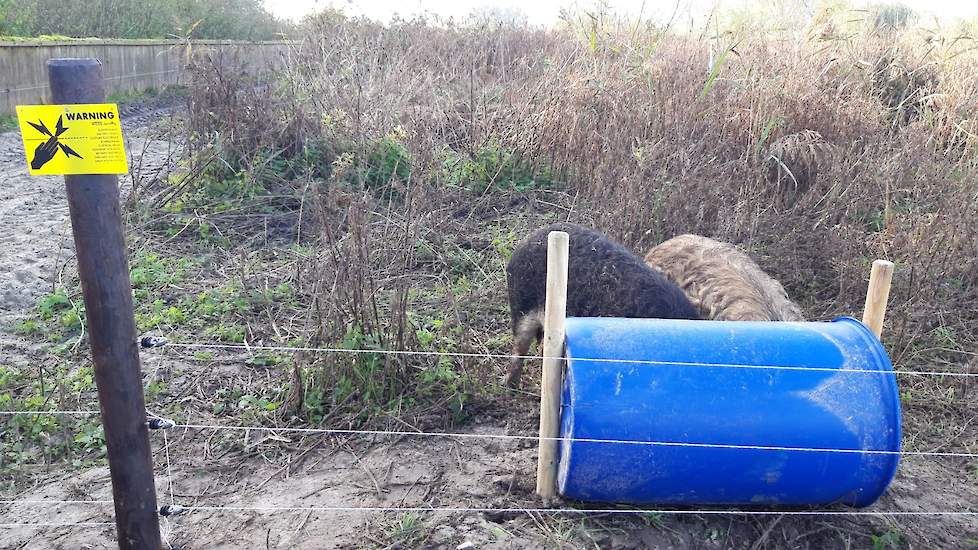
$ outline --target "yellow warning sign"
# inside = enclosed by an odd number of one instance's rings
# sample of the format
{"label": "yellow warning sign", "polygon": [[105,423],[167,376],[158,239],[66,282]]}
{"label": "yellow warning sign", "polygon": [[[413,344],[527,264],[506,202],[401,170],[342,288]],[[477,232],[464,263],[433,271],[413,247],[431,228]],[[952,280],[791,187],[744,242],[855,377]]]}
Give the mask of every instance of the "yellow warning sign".
{"label": "yellow warning sign", "polygon": [[117,104],[79,104],[75,105],[39,105],[17,106],[16,108],[30,175],[93,174],[123,174],[129,172],[119,118]]}

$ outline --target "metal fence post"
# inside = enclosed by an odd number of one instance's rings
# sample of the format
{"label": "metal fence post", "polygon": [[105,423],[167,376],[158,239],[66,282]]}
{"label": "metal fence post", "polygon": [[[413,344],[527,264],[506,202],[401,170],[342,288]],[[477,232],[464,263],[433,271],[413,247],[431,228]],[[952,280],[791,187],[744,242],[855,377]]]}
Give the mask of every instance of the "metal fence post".
{"label": "metal fence post", "polygon": [[[161,541],[151,451],[148,434],[126,247],[120,211],[118,181],[116,175],[67,175],[65,179],[79,275],[84,297],[88,330],[112,484],[119,548],[125,550],[153,550],[161,548]],[[101,62],[90,59],[50,59],[47,65],[53,104],[104,103],[105,95]]]}

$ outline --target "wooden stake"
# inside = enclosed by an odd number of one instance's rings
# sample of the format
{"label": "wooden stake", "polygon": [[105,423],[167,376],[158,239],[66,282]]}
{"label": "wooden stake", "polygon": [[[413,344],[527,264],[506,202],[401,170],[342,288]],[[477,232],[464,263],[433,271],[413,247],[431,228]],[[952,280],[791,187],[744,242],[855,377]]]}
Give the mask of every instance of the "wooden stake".
{"label": "wooden stake", "polygon": [[541,387],[540,430],[536,493],[545,499],[553,498],[556,494],[558,443],[554,438],[559,437],[560,411],[560,399],[562,379],[562,359],[564,352],[567,291],[569,235],[565,232],[554,231],[548,235],[547,280],[547,290],[544,321],[543,368]]}
{"label": "wooden stake", "polygon": [[876,336],[880,339],[894,268],[894,263],[884,260],[876,260],[873,264],[866,299],[863,319],[863,323],[873,331]]}
{"label": "wooden stake", "polygon": [[[123,550],[158,550],[162,548],[155,489],[151,449],[149,441],[126,244],[120,210],[118,178],[114,175],[70,175],[65,177],[66,189],[80,281],[83,293],[88,330],[112,487],[119,548]],[[51,59],[47,64],[53,104],[104,103],[105,96],[101,63],[95,59]]]}

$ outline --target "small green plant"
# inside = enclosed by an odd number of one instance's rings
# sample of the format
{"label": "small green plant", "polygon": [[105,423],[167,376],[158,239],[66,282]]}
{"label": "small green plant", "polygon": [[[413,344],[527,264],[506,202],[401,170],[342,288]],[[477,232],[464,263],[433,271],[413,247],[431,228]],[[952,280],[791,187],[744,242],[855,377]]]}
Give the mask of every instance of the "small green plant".
{"label": "small green plant", "polygon": [[759,154],[767,142],[773,131],[778,128],[781,127],[784,121],[781,117],[771,117],[765,124],[755,144],[754,151],[755,155]]}
{"label": "small green plant", "polygon": [[237,404],[238,409],[245,411],[255,411],[268,412],[276,410],[281,404],[280,402],[272,401],[265,397],[247,394],[240,397]]}
{"label": "small green plant", "polygon": [[873,535],[871,538],[874,550],[897,550],[900,546],[901,537],[898,531],[893,530],[889,530],[884,533],[879,535]]}
{"label": "small green plant", "polygon": [[406,147],[403,143],[403,131],[396,131],[386,136],[373,145],[364,163],[359,172],[359,176],[366,187],[376,189],[385,186],[395,178],[400,181],[406,181],[410,176],[412,168],[412,159]]}
{"label": "small green plant", "polygon": [[36,319],[26,319],[15,324],[15,333],[25,336],[37,336],[41,334],[42,330],[42,324]]}
{"label": "small green plant", "polygon": [[391,541],[396,543],[400,546],[411,547],[423,542],[426,537],[424,530],[423,520],[419,514],[414,512],[407,512],[399,518],[387,529],[386,534]]}
{"label": "small green plant", "polygon": [[131,283],[135,289],[162,287],[178,283],[182,280],[187,269],[193,266],[193,261],[185,258],[166,258],[159,255],[140,250],[130,260],[130,273]]}
{"label": "small green plant", "polygon": [[[246,335],[246,327],[244,321],[269,308],[296,306],[295,290],[288,283],[282,283],[260,290],[246,290],[238,283],[233,282],[197,293],[168,299],[159,297],[143,304],[137,299],[136,322],[140,331],[147,331],[160,328],[173,329],[184,327],[193,329],[226,342],[243,342]],[[266,365],[278,364],[270,361],[282,362],[280,356],[261,356],[254,359],[259,366],[268,361]],[[150,298],[149,292],[141,293],[138,287],[135,292],[138,297]]]}
{"label": "small green plant", "polygon": [[448,149],[442,151],[442,171],[445,182],[450,186],[463,188],[475,193],[483,193],[489,190],[504,190],[527,191],[552,187],[553,181],[550,169],[525,158],[513,151],[505,149],[496,143],[482,147],[471,156]]}
{"label": "small green plant", "polygon": [[[467,378],[457,370],[457,358],[442,354],[435,363],[420,370],[420,376],[412,386],[418,397],[428,399],[444,399],[453,420],[459,422],[465,419],[465,405],[470,398]],[[419,322],[414,314],[409,314],[410,321],[415,327],[415,334],[421,349],[442,352],[448,352],[458,348],[462,330],[459,326],[446,327],[443,319],[429,319]]]}
{"label": "small green plant", "polygon": [[65,290],[58,290],[41,298],[38,303],[37,308],[39,315],[42,320],[48,320],[54,317],[58,312],[71,307],[71,303],[64,291]]}
{"label": "small green plant", "polygon": [[[320,421],[332,411],[348,406],[364,417],[389,407],[401,389],[397,374],[385,369],[384,354],[361,351],[357,353],[337,355],[336,360],[310,370],[303,378],[312,382],[306,390],[300,414],[309,421],[315,423]],[[341,341],[337,343],[337,347],[354,350],[382,349],[379,338],[366,333],[356,324],[350,324]]]}
{"label": "small green plant", "polygon": [[465,273],[456,278],[453,282],[452,288],[453,292],[456,296],[463,296],[473,291],[475,286],[469,277]]}
{"label": "small green plant", "polygon": [[61,324],[67,331],[76,332],[82,327],[83,322],[80,314],[77,308],[73,308],[62,313],[59,319]]}
{"label": "small green plant", "polygon": [[405,182],[409,180],[413,169],[413,159],[404,142],[405,135],[403,129],[397,128],[382,138],[366,145],[365,151],[357,153],[351,143],[347,149],[337,155],[327,167],[323,160],[332,157],[333,147],[326,148],[322,143],[313,145],[313,149],[303,159],[307,167],[313,168],[313,172],[323,173],[327,171],[343,184],[354,189],[363,188],[374,190],[385,190],[385,193],[393,193],[388,185],[395,181]]}
{"label": "small green plant", "polygon": [[[84,465],[104,455],[104,438],[98,416],[72,416],[23,414],[6,416],[0,419],[0,474],[16,473],[22,464],[65,460],[74,465]],[[77,404],[94,400],[94,373],[91,367],[81,367],[73,371],[61,366],[45,377],[29,372],[23,367],[0,367],[0,410],[27,412],[38,412],[82,408]]]}
{"label": "small green plant", "polygon": [[163,394],[166,389],[166,385],[164,381],[156,381],[151,383],[146,386],[146,393],[147,397],[154,398],[159,396]]}
{"label": "small green plant", "polygon": [[[385,405],[394,397],[390,391],[384,371],[384,356],[380,353],[356,353],[349,359],[350,367],[345,375],[341,375],[334,391],[333,398],[336,402],[343,401],[354,393],[358,393],[362,402],[376,407]],[[379,350],[384,349],[378,337],[371,334],[365,334],[359,326],[351,325],[347,330],[341,343],[341,348],[354,350],[373,349]]]}
{"label": "small green plant", "polygon": [[[359,324],[350,324],[336,347],[358,351],[358,353],[337,355],[324,364],[309,369],[303,378],[312,382],[306,386],[303,402],[302,415],[313,423],[340,408],[365,420],[377,414],[399,415],[420,403],[436,404],[458,422],[465,418],[465,406],[469,401],[468,378],[459,370],[457,359],[447,356],[441,357],[434,361],[426,359],[420,361],[398,357],[390,357],[380,351],[389,348],[390,337],[382,338],[375,333],[364,331]],[[443,320],[427,318],[419,322],[414,312],[408,312],[409,325],[413,328],[414,338],[420,350],[445,351],[457,349],[462,329],[458,326],[447,327]]]}
{"label": "small green plant", "polygon": [[0,114],[0,132],[13,131],[17,129],[18,125],[16,116],[9,114]]}
{"label": "small green plant", "polygon": [[[236,209],[244,202],[251,200],[268,191],[260,180],[251,177],[245,172],[232,170],[225,165],[213,164],[200,178],[192,192],[184,195],[178,200],[174,200],[167,206],[166,210],[172,212],[186,212],[195,210],[211,214],[217,214]],[[183,178],[179,177],[173,181],[174,186],[184,184]]]}
{"label": "small green plant", "polygon": [[932,331],[932,333],[938,343],[947,348],[954,350],[962,349],[959,337],[953,327],[945,326],[939,326]]}
{"label": "small green plant", "polygon": [[322,138],[313,138],[305,141],[300,157],[296,160],[297,167],[297,171],[306,173],[316,178],[325,179],[331,175],[331,161],[335,155],[334,148],[332,144],[327,140]]}
{"label": "small green plant", "polygon": [[103,428],[101,424],[93,425],[90,424],[78,432],[74,437],[74,443],[77,449],[84,453],[88,453],[103,452],[105,441]]}
{"label": "small green plant", "polygon": [[520,238],[512,228],[508,228],[505,233],[498,233],[494,235],[491,242],[497,253],[502,259],[507,264],[512,258],[513,251]]}
{"label": "small green plant", "polygon": [[[219,162],[206,155],[216,155],[211,147],[198,155],[206,158],[185,163],[183,170],[170,175],[167,181],[170,189],[161,207],[167,216],[159,217],[157,212],[144,212],[150,219],[152,227],[163,232],[172,239],[179,235],[194,236],[202,243],[230,247],[229,239],[217,230],[213,216],[234,212],[266,213],[275,210],[268,198],[272,187],[285,180],[294,177],[296,173],[291,164],[266,151],[260,151],[246,159],[223,158]],[[194,162],[204,165],[195,167]]]}
{"label": "small green plant", "polygon": [[249,421],[261,422],[280,407],[282,403],[280,398],[283,393],[283,389],[279,387],[266,388],[260,393],[246,393],[239,389],[220,388],[216,391],[211,404],[211,411],[214,415],[233,414]]}
{"label": "small green plant", "polygon": [[855,213],[855,218],[864,225],[867,231],[877,233],[883,230],[884,226],[884,210],[881,208],[874,208],[872,209],[858,209]]}
{"label": "small green plant", "polygon": [[[73,300],[65,289],[60,289],[41,297],[38,301],[30,318],[20,321],[15,328],[18,333],[25,336],[38,336],[45,335],[47,340],[57,343],[64,341],[81,330],[84,324],[84,304],[79,300]],[[57,349],[53,351],[60,353]]]}

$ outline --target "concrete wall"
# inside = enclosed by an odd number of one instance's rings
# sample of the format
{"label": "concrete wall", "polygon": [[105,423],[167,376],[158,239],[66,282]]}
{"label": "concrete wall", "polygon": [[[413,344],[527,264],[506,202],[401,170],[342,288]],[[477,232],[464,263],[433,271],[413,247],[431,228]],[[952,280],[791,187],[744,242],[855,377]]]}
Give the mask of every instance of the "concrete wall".
{"label": "concrete wall", "polygon": [[[152,40],[84,40],[57,42],[0,42],[0,113],[13,113],[16,105],[47,103],[48,97],[46,63],[47,59],[65,57],[93,57],[102,60],[107,93],[138,91],[185,83],[188,76],[184,69],[188,53],[187,42]],[[219,41],[194,41],[190,46],[190,51],[196,54],[208,50],[213,54],[246,59],[250,68],[275,68],[287,62],[290,46],[289,42],[268,42],[254,43]]]}

